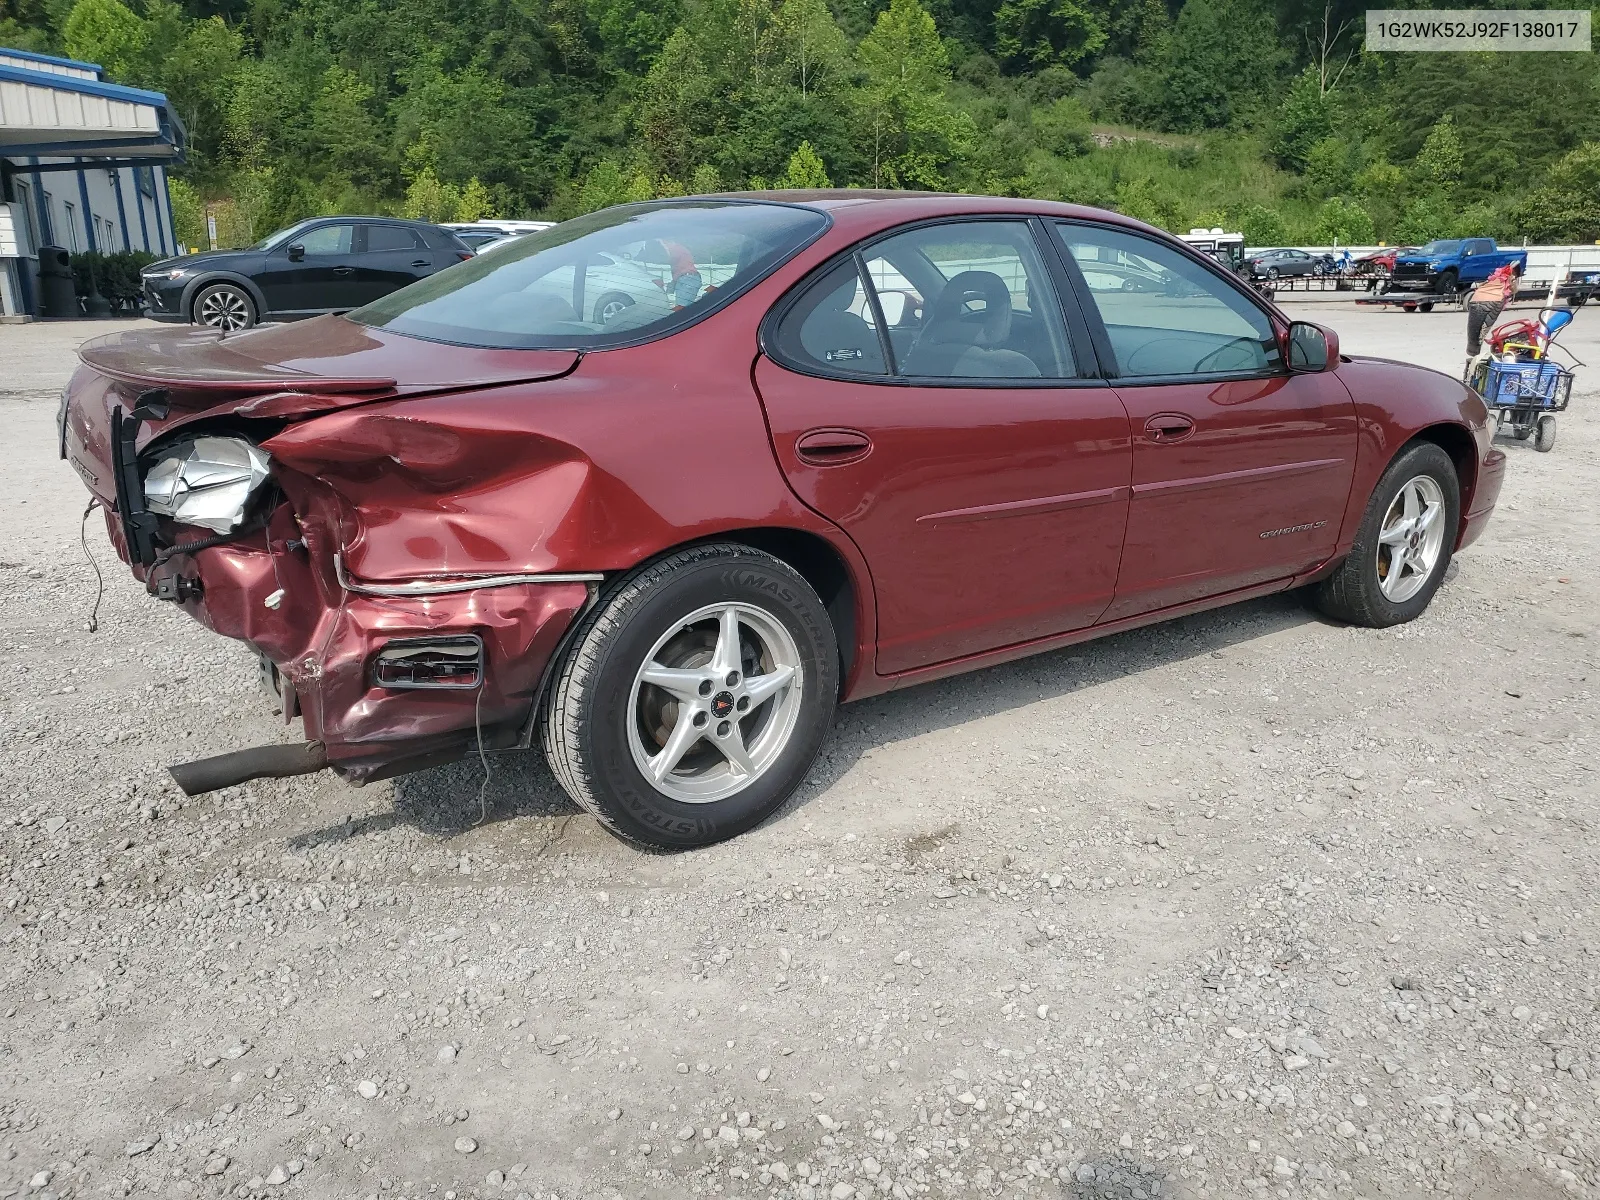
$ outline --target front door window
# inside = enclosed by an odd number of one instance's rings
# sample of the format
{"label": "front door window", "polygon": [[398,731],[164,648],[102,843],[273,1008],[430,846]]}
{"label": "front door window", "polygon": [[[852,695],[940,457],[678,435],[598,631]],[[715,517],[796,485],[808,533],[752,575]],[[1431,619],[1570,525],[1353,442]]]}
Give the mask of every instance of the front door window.
{"label": "front door window", "polygon": [[1138,377],[1185,377],[1269,373],[1281,368],[1281,354],[1273,327],[1263,311],[1231,285],[1175,249],[1138,234],[1103,226],[1057,225],[1058,233],[1077,267],[1107,332],[1119,375]]}

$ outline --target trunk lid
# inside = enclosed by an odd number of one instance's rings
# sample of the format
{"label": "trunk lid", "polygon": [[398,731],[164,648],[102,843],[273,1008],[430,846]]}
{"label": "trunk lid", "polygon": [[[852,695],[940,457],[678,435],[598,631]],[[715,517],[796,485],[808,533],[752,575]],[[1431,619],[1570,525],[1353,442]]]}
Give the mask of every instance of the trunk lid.
{"label": "trunk lid", "polygon": [[92,340],[78,351],[83,362],[99,373],[132,389],[167,389],[171,406],[190,411],[221,408],[248,397],[280,392],[324,397],[347,393],[348,402],[442,390],[465,389],[557,377],[571,371],[579,356],[575,351],[486,349],[441,345],[370,328],[336,315],[263,328],[229,335],[210,329],[127,331]]}
{"label": "trunk lid", "polygon": [[60,448],[93,494],[111,506],[115,500],[114,412],[131,413],[141,398],[158,392],[136,434],[137,448],[188,423],[219,416],[292,421],[374,401],[558,378],[572,371],[581,356],[577,351],[488,349],[442,345],[363,326],[336,315],[227,335],[208,329],[126,331],[91,340],[78,351],[83,364],[68,386],[60,416]]}

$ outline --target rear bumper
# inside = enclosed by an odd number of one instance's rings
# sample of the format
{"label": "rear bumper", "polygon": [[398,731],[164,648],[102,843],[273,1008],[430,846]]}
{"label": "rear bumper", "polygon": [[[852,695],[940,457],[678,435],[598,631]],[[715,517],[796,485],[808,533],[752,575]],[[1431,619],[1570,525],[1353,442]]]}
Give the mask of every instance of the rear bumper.
{"label": "rear bumper", "polygon": [[[492,749],[521,743],[547,671],[565,634],[592,600],[592,583],[525,583],[428,596],[397,597],[361,595],[341,585],[331,564],[318,564],[298,540],[302,535],[284,504],[265,531],[243,541],[176,555],[147,572],[135,567],[151,592],[172,596],[196,620],[224,636],[243,641],[275,668],[285,716],[302,715],[306,740],[323,745],[329,765],[359,783],[456,757],[482,739]],[[467,635],[482,639],[483,679],[477,688],[391,688],[377,684],[373,670],[379,652],[393,641]],[[108,532],[126,557],[119,521],[108,513]]]}

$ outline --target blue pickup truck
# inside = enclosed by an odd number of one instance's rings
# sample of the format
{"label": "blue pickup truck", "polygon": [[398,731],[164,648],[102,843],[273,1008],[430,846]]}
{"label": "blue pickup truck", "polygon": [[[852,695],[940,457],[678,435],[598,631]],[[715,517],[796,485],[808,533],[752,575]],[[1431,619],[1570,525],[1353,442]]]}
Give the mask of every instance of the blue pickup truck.
{"label": "blue pickup truck", "polygon": [[1480,283],[1496,269],[1507,264],[1513,265],[1518,276],[1525,273],[1528,253],[1524,250],[1501,250],[1492,238],[1436,239],[1417,250],[1397,257],[1388,282],[1388,290],[1436,292],[1441,295],[1450,295]]}

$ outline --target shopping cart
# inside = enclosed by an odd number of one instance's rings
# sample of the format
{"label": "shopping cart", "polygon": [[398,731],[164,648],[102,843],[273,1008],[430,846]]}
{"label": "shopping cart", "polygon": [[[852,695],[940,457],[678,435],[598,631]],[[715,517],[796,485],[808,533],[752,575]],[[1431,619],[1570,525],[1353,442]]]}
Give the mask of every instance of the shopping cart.
{"label": "shopping cart", "polygon": [[1484,358],[1469,366],[1473,385],[1483,397],[1496,421],[1496,432],[1508,425],[1518,441],[1533,438],[1536,451],[1547,452],[1554,447],[1556,432],[1555,414],[1568,408],[1574,373],[1548,357],[1552,351],[1560,351],[1576,365],[1583,365],[1568,350],[1555,344],[1556,337],[1573,319],[1572,311],[1546,308],[1535,319],[1506,322],[1488,335]]}
{"label": "shopping cart", "polygon": [[1492,361],[1488,363],[1480,392],[1495,418],[1497,431],[1509,423],[1513,436],[1522,441],[1533,437],[1536,451],[1547,452],[1554,447],[1556,430],[1554,414],[1565,410],[1570,400],[1573,372],[1554,362],[1543,360],[1530,362]]}

